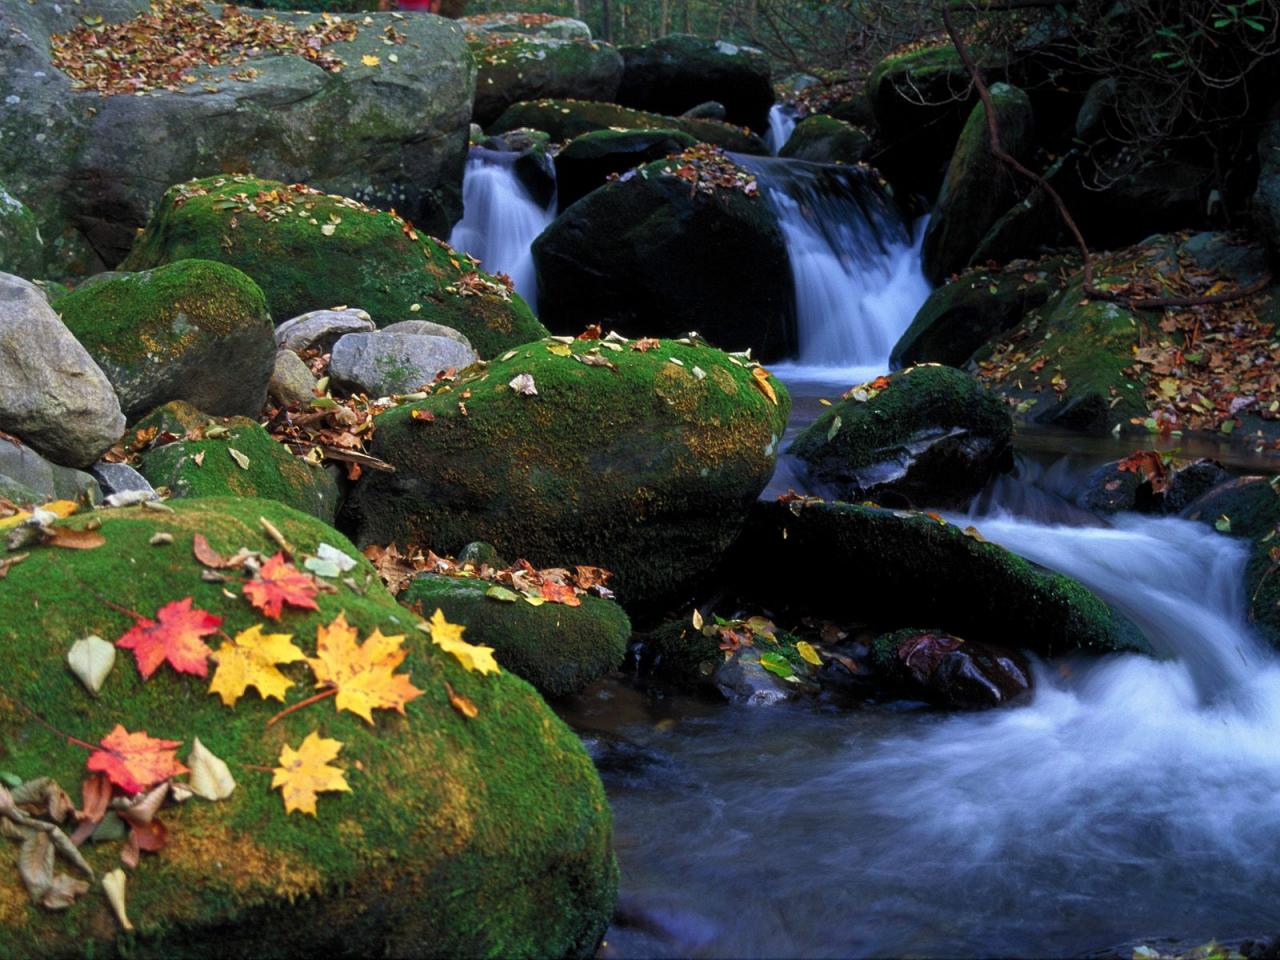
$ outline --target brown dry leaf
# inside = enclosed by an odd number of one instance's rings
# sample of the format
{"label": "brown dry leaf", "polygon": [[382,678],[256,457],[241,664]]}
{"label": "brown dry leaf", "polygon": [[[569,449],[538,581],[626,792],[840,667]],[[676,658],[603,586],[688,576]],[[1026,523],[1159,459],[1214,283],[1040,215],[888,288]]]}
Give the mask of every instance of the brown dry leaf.
{"label": "brown dry leaf", "polygon": [[775,406],[778,403],[776,393],[772,385],[769,381],[769,374],[764,368],[758,367],[752,368],[753,383]]}
{"label": "brown dry leaf", "polygon": [[47,543],[52,546],[68,549],[84,550],[95,549],[106,544],[106,539],[102,534],[94,530],[79,530],[58,526],[49,528],[50,536]]}
{"label": "brown dry leaf", "polygon": [[445,687],[451,706],[459,713],[470,720],[478,716],[479,711],[475,703],[465,696],[455,691],[449,682],[445,681]]}

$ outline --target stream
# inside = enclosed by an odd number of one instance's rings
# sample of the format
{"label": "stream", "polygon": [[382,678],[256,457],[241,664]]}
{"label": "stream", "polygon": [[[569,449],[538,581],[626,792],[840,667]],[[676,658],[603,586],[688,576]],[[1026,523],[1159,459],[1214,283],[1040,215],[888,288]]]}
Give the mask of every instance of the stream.
{"label": "stream", "polygon": [[[1197,523],[1144,516],[1094,517],[1069,502],[1089,469],[1132,448],[1022,430],[1016,474],[996,479],[955,522],[977,525],[984,536],[1042,565],[1075,577],[1141,625],[1159,655],[1033,661],[1036,689],[1028,703],[991,712],[948,714],[911,703],[843,709],[807,704],[740,706],[651,694],[615,677],[557,706],[593,752],[613,807],[622,887],[605,957],[1083,956],[1145,941],[1173,949],[1278,932],[1280,917],[1280,659],[1249,632],[1242,592],[1243,547]],[[792,436],[851,385],[887,371],[888,352],[929,291],[919,269],[920,224],[902,223],[872,180],[856,171],[767,158],[738,158],[756,173],[781,222],[797,283],[799,357],[772,367],[794,392]],[[784,455],[765,497],[803,486],[803,476]]]}

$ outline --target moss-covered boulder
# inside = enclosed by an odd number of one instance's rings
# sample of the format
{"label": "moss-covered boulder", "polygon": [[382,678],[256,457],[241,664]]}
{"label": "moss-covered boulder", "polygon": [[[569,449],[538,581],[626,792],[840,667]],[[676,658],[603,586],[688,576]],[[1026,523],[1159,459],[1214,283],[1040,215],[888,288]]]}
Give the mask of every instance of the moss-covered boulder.
{"label": "moss-covered boulder", "polygon": [[489,132],[502,132],[519,128],[531,128],[546,131],[554,142],[565,142],[586,133],[602,130],[676,129],[688,134],[698,141],[715,145],[734,152],[767,155],[769,151],[763,140],[749,131],[719,121],[668,116],[626,108],[610,103],[564,99],[552,100],[544,99],[514,104],[505,111],[492,126]]}
{"label": "moss-covered boulder", "polygon": [[484,580],[426,573],[417,576],[399,596],[400,602],[428,617],[439,607],[450,621],[467,624],[467,640],[493,648],[499,665],[525,679],[546,696],[557,697],[577,692],[622,664],[631,631],[629,618],[617,603],[597,597],[581,597],[579,607],[547,602],[536,607],[520,600],[511,601],[488,596],[492,584]]}
{"label": "moss-covered boulder", "polygon": [[606,102],[614,99],[623,71],[623,60],[617,50],[610,45],[589,40],[568,40],[515,35],[475,30],[467,38],[478,69],[473,121],[487,127],[514,103],[538,99],[563,97]]}
{"label": "moss-covered boulder", "polygon": [[132,419],[170,400],[185,400],[216,415],[256,415],[261,411],[275,356],[274,329],[263,293],[251,278],[234,267],[210,260],[178,259],[160,267],[96,283],[57,299],[52,306],[111,381],[126,417]]}
{"label": "moss-covered boulder", "polygon": [[379,327],[407,319],[428,319],[461,331],[484,358],[546,333],[521,297],[440,242],[415,231],[400,217],[301,186],[237,175],[192,181],[170,188],[127,259],[128,269],[142,269],[196,256],[230,264],[254,279],[265,295],[272,315],[281,321],[314,310],[342,304],[364,308]]}
{"label": "moss-covered boulder", "polygon": [[800,121],[786,142],[779,151],[779,156],[811,162],[852,164],[861,161],[870,148],[871,138],[861,129],[846,122],[824,114],[813,114]]}
{"label": "moss-covered boulder", "polygon": [[938,506],[962,504],[979,490],[1008,461],[1013,430],[1008,408],[968,374],[948,366],[915,366],[854,389],[842,401],[824,411],[792,444],[787,452],[805,462],[816,481],[833,488],[841,499]]}
{"label": "moss-covered boulder", "polygon": [[697,141],[687,133],[673,129],[651,130],[599,130],[576,137],[563,147],[555,157],[558,207],[562,211],[592,191],[604,185],[611,174],[620,174],[637,166],[677,154],[694,145]]}
{"label": "moss-covered boulder", "polygon": [[[795,344],[793,278],[783,236],[771,208],[755,189],[754,178],[728,160],[684,160],[687,155],[642,166],[630,178],[606,184],[566,210],[533,242],[533,255],[538,278],[540,316],[553,331],[575,334],[597,321],[630,336],[679,336],[695,330],[717,345],[731,350],[754,349],[755,355],[767,360],[793,353]],[[692,170],[697,183],[685,178]]]}
{"label": "moss-covered boulder", "polygon": [[44,275],[44,246],[34,214],[20,201],[7,192],[0,183],[0,273],[9,273],[29,280]]}
{"label": "moss-covered boulder", "polygon": [[663,114],[678,115],[708,100],[724,104],[728,122],[760,131],[768,130],[768,112],[774,100],[769,59],[760,51],[726,42],[681,34],[673,34],[641,44],[621,47],[625,66],[617,96],[618,102],[626,106]]}
{"label": "moss-covered boulder", "polygon": [[835,502],[798,500],[757,504],[731,557],[730,582],[741,595],[787,616],[811,615],[896,628],[906,619],[934,624],[943,631],[1012,650],[1027,649],[1047,657],[1072,652],[1148,651],[1147,643],[1136,627],[1075,580],[1037,567],[969,530],[928,515]]}
{"label": "moss-covered boulder", "polygon": [[1023,266],[1005,270],[977,270],[969,271],[934,289],[890,353],[890,366],[896,368],[929,361],[960,367],[984,344],[1016,325],[1032,310],[1044,304],[1062,285],[1061,272],[1072,262],[1064,258],[1056,258],[1029,267]]}
{"label": "moss-covered boulder", "polygon": [[[18,843],[0,844],[0,955],[277,956],[309,953],[412,956],[465,955],[538,957],[591,956],[611,917],[615,884],[610,815],[599,780],[577,738],[549,711],[537,693],[515,675],[470,673],[415,626],[416,618],[393,602],[361,555],[338,532],[277,502],[228,498],[174,501],[171,513],[138,507],[97,513],[106,546],[81,552],[38,547],[10,570],[0,594],[0,645],[8,665],[0,694],[0,769],[26,780],[48,775],[78,796],[88,754],[66,736],[95,742],[117,726],[180,742],[183,761],[195,738],[228,763],[238,785],[229,799],[214,804],[197,799],[161,810],[169,844],[144,858],[128,880],[127,904],[135,932],[123,934],[99,888],[58,914],[33,907],[18,875]],[[196,533],[226,557],[241,549],[276,551],[259,518],[265,518],[304,555],[327,543],[356,561],[352,571],[316,597],[318,611],[287,610],[269,629],[290,634],[305,654],[316,654],[316,629],[342,614],[363,640],[373,631],[404,636],[408,657],[401,669],[423,694],[408,702],[405,715],[376,710],[373,724],[321,702],[266,725],[282,705],[249,692],[230,710],[208,692],[209,680],[162,667],[145,683],[124,649],[98,698],[89,696],[64,663],[70,645],[91,633],[114,640],[135,624],[125,609],[153,617],[161,606],[183,597],[221,618],[228,637],[262,622],[262,616],[225,583],[206,581],[192,551]],[[351,791],[320,793],[315,816],[287,813],[270,774],[285,746],[297,747],[312,730],[343,744],[337,760]],[[119,844],[98,842],[82,849],[98,876],[119,865]],[[311,694],[314,680],[304,664],[285,665],[290,705]],[[449,688],[475,705],[478,714],[468,718],[450,704]],[[81,529],[92,519],[81,515],[63,523]],[[168,546],[151,545],[160,532],[174,538]]]}
{"label": "moss-covered boulder", "polygon": [[626,605],[672,596],[710,570],[740,529],[746,510],[770,478],[791,402],[780,382],[717,350],[701,345],[669,341],[620,343],[617,352],[591,342],[540,341],[518,349],[429,398],[379,415],[371,453],[392,463],[395,473],[365,473],[349,500],[362,544],[417,543],[450,554],[477,538],[493,543],[503,555],[547,566],[581,563],[603,566],[616,574],[611,584]]}
{"label": "moss-covered boulder", "polygon": [[[959,137],[925,233],[922,249],[922,265],[926,277],[935,285],[965,267],[989,230],[1014,203],[1026,186],[1010,168],[992,152],[988,131],[985,105],[978,104],[973,109]],[[1030,100],[1024,92],[1006,84],[996,84],[990,89],[1003,149],[1025,164],[1034,149],[1034,120]]]}
{"label": "moss-covered boulder", "polygon": [[327,470],[295,456],[254,421],[242,417],[211,419],[186,403],[170,403],[139,422],[134,433],[161,438],[168,434],[179,438],[147,448],[138,469],[153,487],[166,487],[172,497],[240,496],[275,500],[332,524],[339,500],[339,487]]}

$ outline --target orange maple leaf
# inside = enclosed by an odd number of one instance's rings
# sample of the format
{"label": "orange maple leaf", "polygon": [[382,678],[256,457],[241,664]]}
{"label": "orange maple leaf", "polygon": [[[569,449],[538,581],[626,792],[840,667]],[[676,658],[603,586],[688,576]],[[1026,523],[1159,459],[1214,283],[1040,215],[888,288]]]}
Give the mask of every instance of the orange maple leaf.
{"label": "orange maple leaf", "polygon": [[336,689],[336,706],[338,710],[349,710],[372,724],[372,709],[395,709],[403,715],[405,705],[424,692],[413,686],[408,675],[393,673],[408,655],[403,646],[404,635],[384,636],[377,628],[362,645],[357,643],[357,631],[347,624],[344,613],[340,613],[331,623],[317,628],[317,657],[309,660],[317,680],[317,686]]}
{"label": "orange maple leaf", "polygon": [[118,723],[112,732],[100,740],[100,747],[91,754],[87,762],[87,769],[102,772],[116,785],[129,794],[137,794],[166,779],[188,772],[188,768],[177,761],[176,751],[181,742],[152,738],[144,732],[131,733]]}
{"label": "orange maple leaf", "polygon": [[257,579],[246,582],[243,593],[253,605],[269,618],[279,620],[284,604],[301,609],[318,609],[315,600],[319,588],[313,578],[285,561],[281,551],[264,562]]}
{"label": "orange maple leaf", "polygon": [[539,589],[543,598],[549,602],[562,604],[568,606],[580,606],[581,602],[573,588],[563,584],[548,581],[543,583]]}
{"label": "orange maple leaf", "polygon": [[139,671],[144,679],[148,679],[166,659],[174,670],[205,677],[208,671],[207,661],[211,651],[201,638],[215,632],[222,622],[222,618],[206,611],[192,607],[192,597],[168,603],[159,610],[155,621],[142,617],[123,635],[115,642],[118,647],[134,651]]}
{"label": "orange maple leaf", "polygon": [[311,731],[296,750],[288,745],[283,745],[279,758],[280,766],[273,770],[272,789],[281,788],[286,812],[298,811],[316,816],[316,793],[333,791],[350,792],[350,787],[347,783],[342,769],[329,765],[329,761],[336,758],[343,745],[339,740],[319,737],[318,731]]}

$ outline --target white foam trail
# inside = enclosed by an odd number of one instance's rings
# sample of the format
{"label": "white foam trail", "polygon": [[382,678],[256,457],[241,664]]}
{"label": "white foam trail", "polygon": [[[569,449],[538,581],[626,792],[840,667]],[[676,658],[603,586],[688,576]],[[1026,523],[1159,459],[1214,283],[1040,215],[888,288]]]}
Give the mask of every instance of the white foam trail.
{"label": "white foam trail", "polygon": [[772,155],[776,156],[794,131],[797,124],[797,115],[794,107],[781,104],[774,104],[770,109],[768,120],[769,128],[765,137],[765,141]]}
{"label": "white foam trail", "polygon": [[463,184],[464,216],[454,227],[449,239],[451,245],[479,260],[484,270],[491,273],[504,273],[510,276],[518,291],[536,312],[536,278],[531,249],[532,242],[554,220],[556,207],[554,196],[545,208],[540,206],[516,175],[514,165],[517,155],[473,147],[466,165]]}

